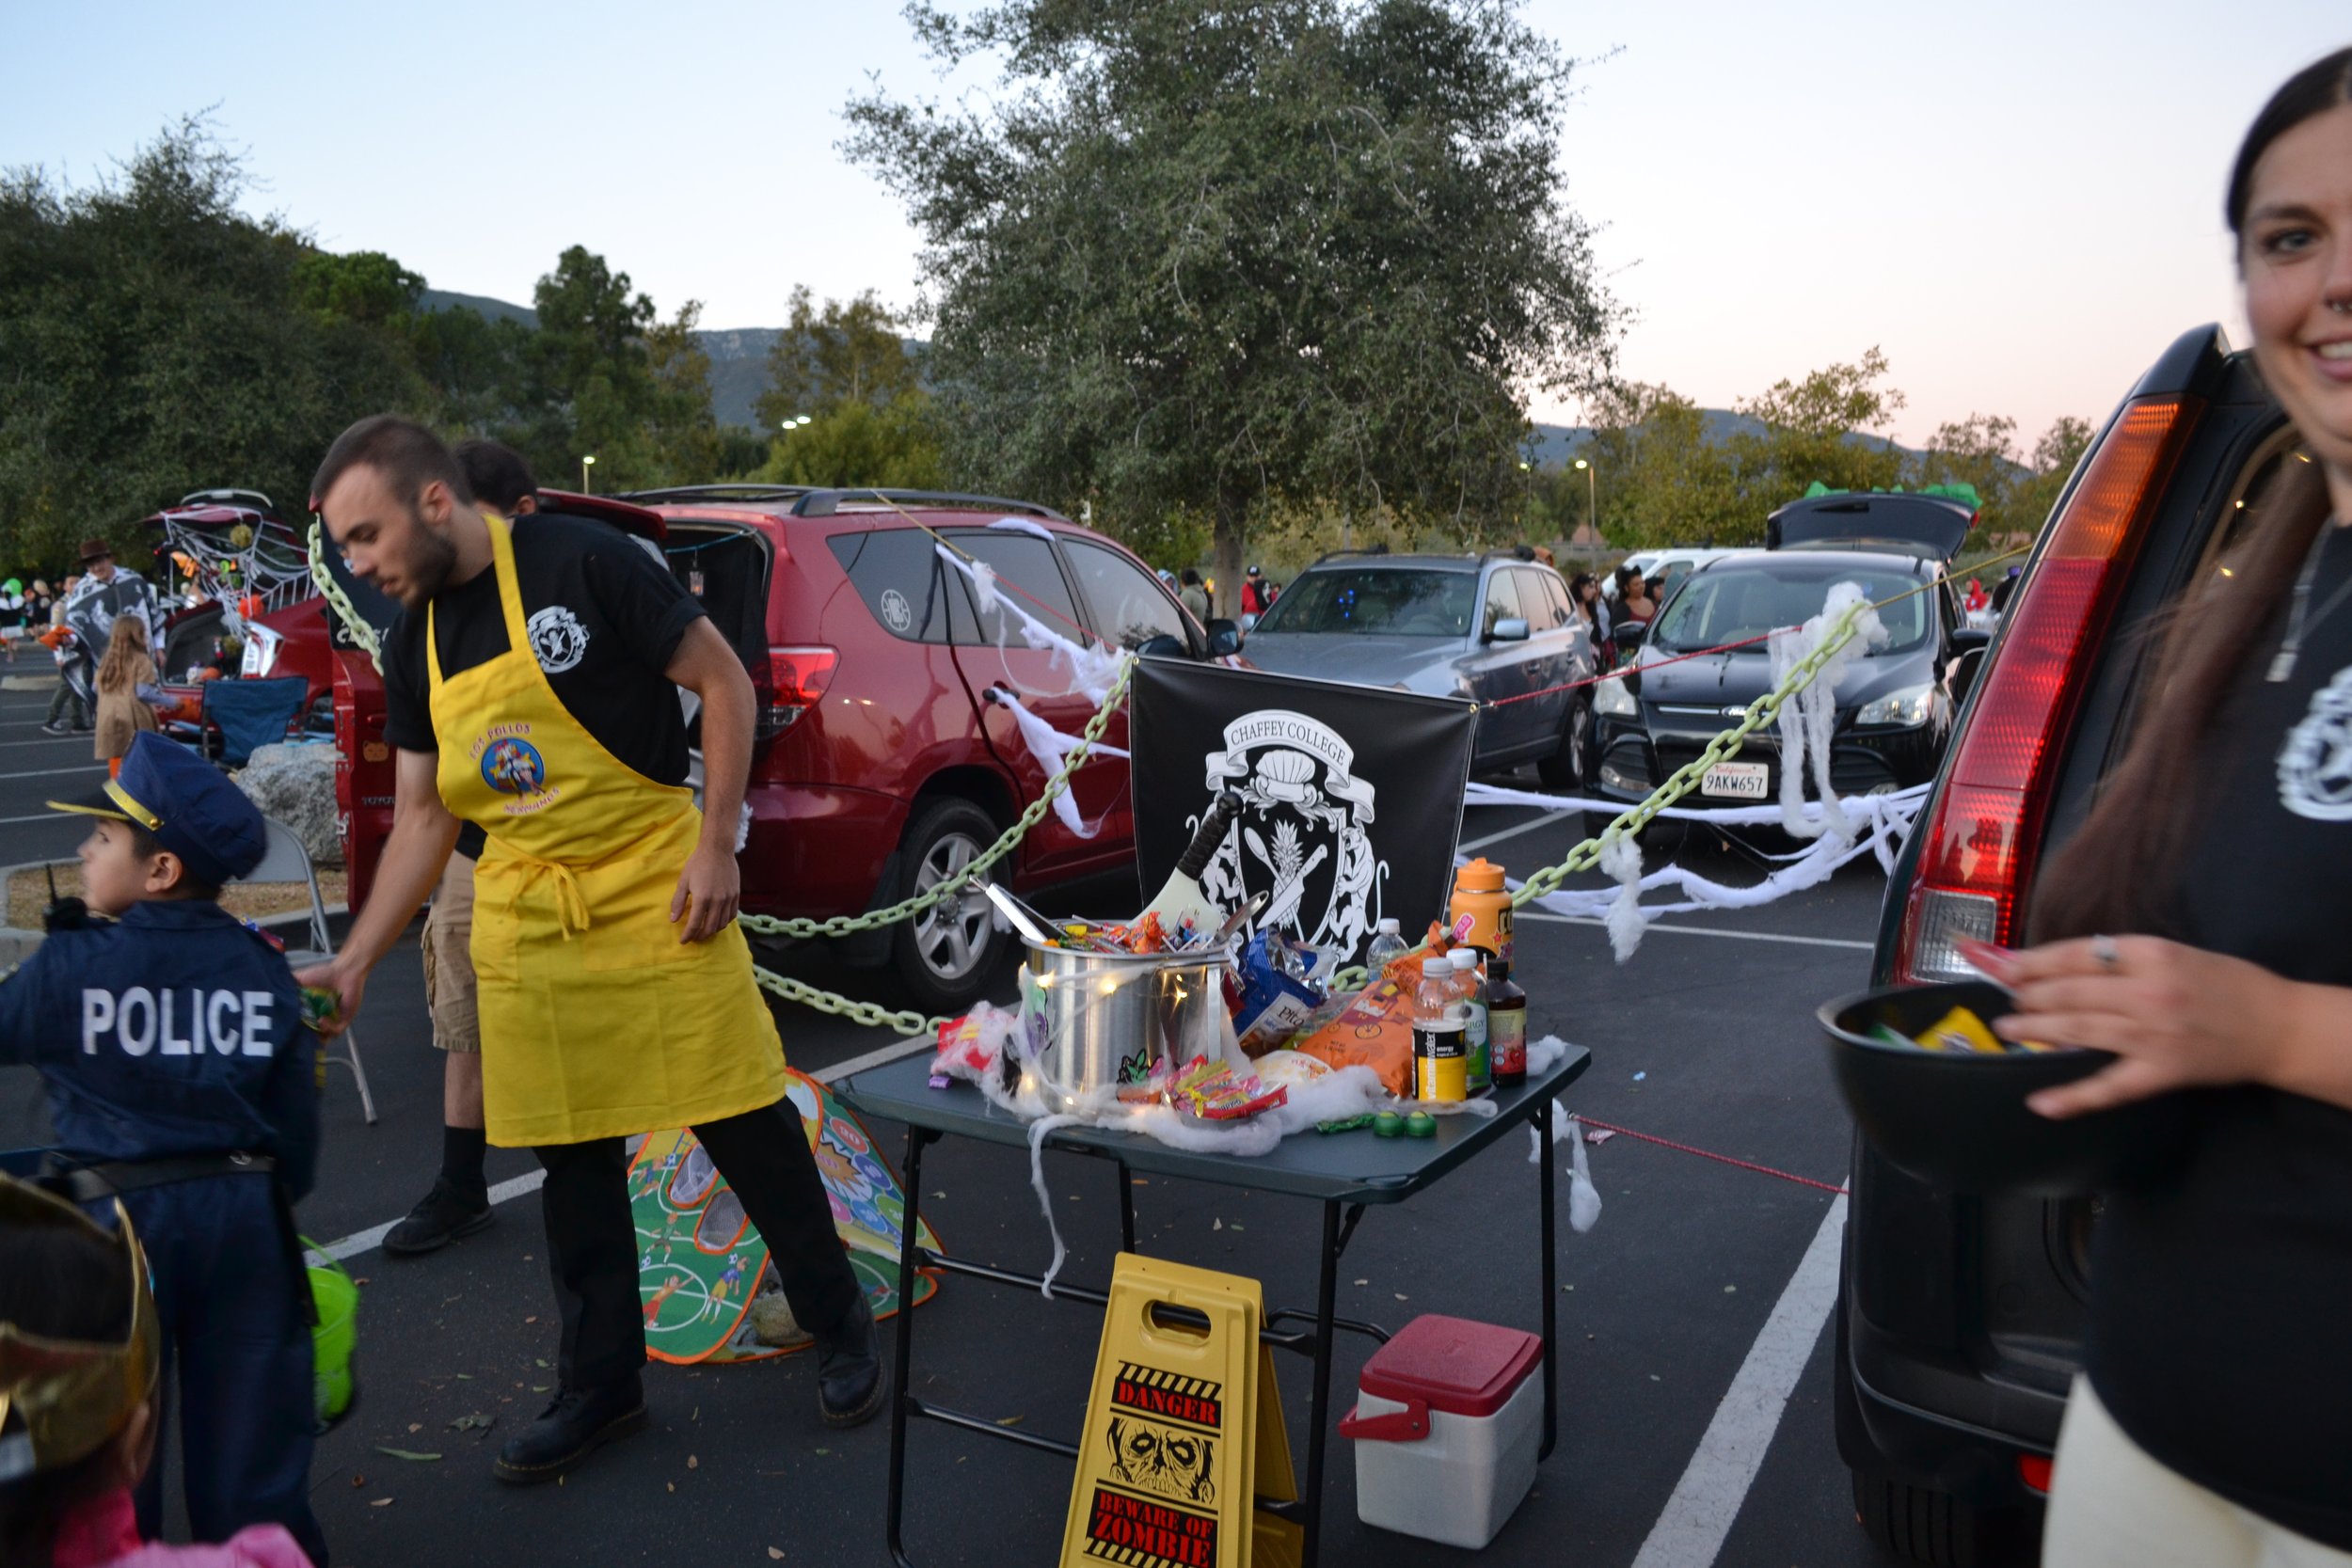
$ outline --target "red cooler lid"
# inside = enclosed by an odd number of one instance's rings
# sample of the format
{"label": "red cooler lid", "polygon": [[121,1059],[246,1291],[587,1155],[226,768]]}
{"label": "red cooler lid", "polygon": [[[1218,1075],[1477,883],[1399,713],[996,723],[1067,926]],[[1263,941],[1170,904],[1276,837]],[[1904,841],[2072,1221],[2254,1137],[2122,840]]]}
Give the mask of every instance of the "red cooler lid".
{"label": "red cooler lid", "polygon": [[1367,1362],[1359,1380],[1361,1392],[1392,1402],[1423,1401],[1431,1409],[1466,1417],[1490,1417],[1506,1402],[1541,1356],[1541,1340],[1535,1335],[1497,1325],[1426,1313],[1411,1321]]}

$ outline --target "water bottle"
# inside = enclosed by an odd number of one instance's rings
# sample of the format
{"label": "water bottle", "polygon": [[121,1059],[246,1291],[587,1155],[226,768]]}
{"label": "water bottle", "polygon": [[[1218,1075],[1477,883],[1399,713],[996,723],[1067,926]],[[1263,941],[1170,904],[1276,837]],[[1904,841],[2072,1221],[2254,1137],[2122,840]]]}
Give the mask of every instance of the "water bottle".
{"label": "water bottle", "polygon": [[1372,983],[1377,983],[1389,964],[1408,951],[1407,945],[1401,938],[1399,921],[1391,916],[1377,921],[1375,934],[1367,949],[1365,962]]}
{"label": "water bottle", "polygon": [[1429,1101],[1460,1101],[1468,1099],[1465,1053],[1466,1015],[1458,997],[1453,963],[1443,958],[1429,958],[1422,961],[1422,977],[1415,993],[1412,1033],[1415,1098]]}

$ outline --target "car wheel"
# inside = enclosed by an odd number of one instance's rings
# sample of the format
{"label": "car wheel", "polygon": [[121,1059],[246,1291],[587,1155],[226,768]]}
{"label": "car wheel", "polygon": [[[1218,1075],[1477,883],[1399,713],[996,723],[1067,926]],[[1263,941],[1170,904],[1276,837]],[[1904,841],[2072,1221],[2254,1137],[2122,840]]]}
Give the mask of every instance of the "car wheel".
{"label": "car wheel", "polygon": [[1587,784],[1590,775],[1593,721],[1589,701],[1580,696],[1572,705],[1565,721],[1556,751],[1537,761],[1537,773],[1545,784],[1556,788],[1580,789]]}
{"label": "car wheel", "polygon": [[1855,1513],[1866,1534],[1883,1551],[1901,1561],[1932,1565],[1936,1568],[1994,1568],[1994,1564],[2031,1563],[2031,1549],[2010,1540],[1983,1511],[1965,1506],[1948,1493],[1857,1472],[1852,1475]]}
{"label": "car wheel", "polygon": [[[981,995],[1007,939],[994,926],[993,908],[977,879],[961,893],[895,927],[892,961],[911,998],[925,1010],[959,1009]],[[919,806],[901,839],[901,854],[908,879],[901,896],[914,896],[955,877],[996,839],[1001,830],[981,807],[960,798],[938,798]]]}

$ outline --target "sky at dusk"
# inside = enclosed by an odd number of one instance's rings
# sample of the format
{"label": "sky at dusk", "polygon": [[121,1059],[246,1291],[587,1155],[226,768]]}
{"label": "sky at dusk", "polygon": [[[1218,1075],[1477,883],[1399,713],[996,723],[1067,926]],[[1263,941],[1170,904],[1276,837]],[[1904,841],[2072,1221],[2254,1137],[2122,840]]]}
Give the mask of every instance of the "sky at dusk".
{"label": "sky at dusk", "polygon": [[[1909,401],[1892,429],[1912,443],[1972,411],[2010,415],[2027,446],[2058,415],[2100,418],[2178,331],[2218,318],[2243,340],[2219,195],[2237,136],[2285,74],[2352,38],[2343,0],[2253,0],[2234,6],[2080,0],[1958,5],[1718,3],[1606,7],[1533,0],[1523,14],[1581,61],[1561,155],[1566,199],[1592,224],[1610,289],[1633,310],[1619,371],[1718,407],[1877,344]],[[535,278],[572,243],[602,252],[667,312],[698,297],[707,327],[779,325],[793,284],[836,298],[871,287],[897,307],[917,299],[916,240],[897,199],[839,152],[843,104],[874,80],[896,97],[986,95],[984,72],[941,83],[892,4],[500,4],[419,0],[396,9],[287,4],[63,6],[0,0],[0,163],[88,182],[179,116],[208,109],[256,181],[247,206],[281,214],[330,248],[386,250],[437,287],[528,303]],[[1538,399],[1535,416],[1576,423],[1580,408]]]}

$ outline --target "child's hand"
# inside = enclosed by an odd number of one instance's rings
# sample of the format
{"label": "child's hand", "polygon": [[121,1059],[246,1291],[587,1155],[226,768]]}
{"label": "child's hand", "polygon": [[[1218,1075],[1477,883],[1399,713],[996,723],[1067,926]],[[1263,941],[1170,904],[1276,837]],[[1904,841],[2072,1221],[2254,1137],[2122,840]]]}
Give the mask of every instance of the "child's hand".
{"label": "child's hand", "polygon": [[364,991],[367,972],[356,967],[346,970],[342,959],[298,971],[294,975],[297,985],[307,989],[315,988],[334,993],[340,1003],[335,1014],[331,1019],[309,1021],[315,1034],[323,1040],[332,1038],[349,1027],[358,1010]]}

